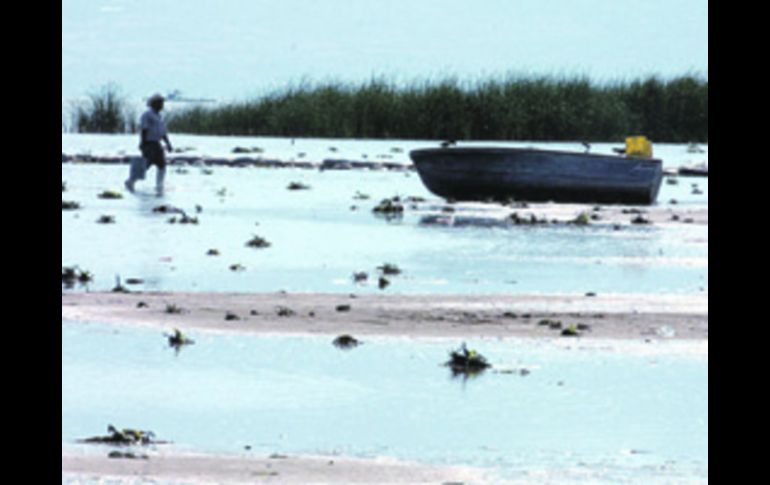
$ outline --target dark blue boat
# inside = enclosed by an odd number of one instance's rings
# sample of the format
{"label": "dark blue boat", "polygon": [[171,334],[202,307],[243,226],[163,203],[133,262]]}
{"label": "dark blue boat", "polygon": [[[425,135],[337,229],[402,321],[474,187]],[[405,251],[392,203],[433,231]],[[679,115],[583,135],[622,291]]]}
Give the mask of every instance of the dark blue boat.
{"label": "dark blue boat", "polygon": [[662,163],[659,159],[519,148],[469,147],[444,147],[412,150],[410,156],[425,186],[435,194],[448,199],[461,200],[504,200],[626,204],[652,204],[656,199],[662,180]]}

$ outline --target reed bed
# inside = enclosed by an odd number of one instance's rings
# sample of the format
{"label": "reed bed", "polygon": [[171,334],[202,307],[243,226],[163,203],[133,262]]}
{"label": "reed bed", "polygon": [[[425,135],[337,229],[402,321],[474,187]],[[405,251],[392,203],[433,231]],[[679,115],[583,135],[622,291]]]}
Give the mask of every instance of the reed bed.
{"label": "reed bed", "polygon": [[452,78],[418,81],[403,85],[383,79],[375,79],[358,84],[331,81],[320,83],[305,82],[272,92],[256,99],[209,107],[198,106],[169,114],[170,131],[194,134],[387,139],[522,140],[565,141],[615,141],[632,134],[642,134],[657,142],[708,142],[708,80],[697,75],[684,75],[666,80],[654,76],[641,79],[596,83],[585,77],[517,76],[468,81]]}
{"label": "reed bed", "polygon": [[[72,104],[71,115],[72,120],[71,127],[72,131],[80,133],[136,133],[138,126],[138,121],[136,113],[126,100],[119,87],[115,83],[110,83],[93,92],[89,93],[87,101]],[[61,125],[65,126],[64,120]]]}

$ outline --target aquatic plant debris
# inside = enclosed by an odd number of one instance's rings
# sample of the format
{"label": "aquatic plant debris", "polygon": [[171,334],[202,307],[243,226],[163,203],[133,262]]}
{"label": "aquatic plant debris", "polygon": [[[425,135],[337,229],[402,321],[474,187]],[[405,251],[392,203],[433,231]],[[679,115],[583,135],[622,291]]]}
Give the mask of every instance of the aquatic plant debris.
{"label": "aquatic plant debris", "polygon": [[166,443],[162,441],[156,441],[154,432],[145,430],[141,430],[126,428],[119,430],[110,424],[107,429],[109,434],[105,436],[99,436],[87,438],[79,441],[85,443],[107,443],[117,445],[144,445]]}
{"label": "aquatic plant debris", "polygon": [[149,456],[146,454],[136,454],[132,452],[122,452],[117,450],[109,451],[108,458],[115,459],[141,459],[148,460]]}
{"label": "aquatic plant debris", "polygon": [[62,282],[66,287],[71,288],[76,283],[85,284],[93,280],[93,275],[88,271],[81,270],[76,266],[72,267],[62,267]]}
{"label": "aquatic plant debris", "polygon": [[582,212],[572,220],[571,223],[575,225],[580,225],[582,226],[587,225],[591,222],[589,216],[586,212]]}
{"label": "aquatic plant debris", "polygon": [[170,314],[180,314],[183,312],[182,308],[178,306],[175,304],[167,304],[165,309],[165,313]]}
{"label": "aquatic plant debris", "polygon": [[287,185],[287,190],[309,190],[310,186],[301,182],[290,182],[288,186]]}
{"label": "aquatic plant debris", "polygon": [[259,236],[255,235],[250,240],[246,242],[246,247],[259,248],[266,248],[272,245],[265,239]]}
{"label": "aquatic plant debris", "polygon": [[167,337],[169,346],[179,349],[181,346],[194,344],[194,340],[191,339],[182,333],[178,328],[174,328],[172,334],[163,334]]}
{"label": "aquatic plant debris", "polygon": [[189,216],[186,214],[182,214],[182,216],[178,219],[174,216],[168,219],[167,222],[170,224],[176,224],[177,222],[180,224],[190,224],[197,225],[199,222],[198,218]]}
{"label": "aquatic plant debris", "polygon": [[287,317],[295,315],[295,312],[291,309],[287,307],[283,306],[280,306],[276,308],[276,314],[279,316],[283,317]]}
{"label": "aquatic plant debris", "polygon": [[349,349],[358,346],[361,342],[352,336],[347,334],[344,334],[337,337],[333,340],[333,345],[339,348],[344,349]]}
{"label": "aquatic plant debris", "polygon": [[528,217],[523,217],[518,214],[518,212],[514,212],[509,216],[509,220],[515,225],[531,225],[546,224],[549,222],[545,219],[538,219],[533,213]]}
{"label": "aquatic plant debris", "polygon": [[466,348],[464,341],[459,349],[450,352],[450,360],[444,364],[451,369],[453,374],[474,375],[483,371],[491,366],[486,359],[475,350]]}
{"label": "aquatic plant debris", "polygon": [[115,191],[109,190],[105,190],[98,195],[99,198],[104,199],[122,199],[123,197],[122,193]]}
{"label": "aquatic plant debris", "polygon": [[400,202],[400,198],[397,196],[387,199],[383,199],[379,204],[372,209],[373,212],[378,214],[395,215],[401,215],[404,211],[404,207]]}
{"label": "aquatic plant debris", "polygon": [[361,271],[363,272],[354,272],[352,276],[353,281],[356,283],[362,283],[368,280],[368,273]]}
{"label": "aquatic plant debris", "polygon": [[402,271],[396,264],[386,263],[376,268],[381,271],[385,275],[396,275],[401,274]]}

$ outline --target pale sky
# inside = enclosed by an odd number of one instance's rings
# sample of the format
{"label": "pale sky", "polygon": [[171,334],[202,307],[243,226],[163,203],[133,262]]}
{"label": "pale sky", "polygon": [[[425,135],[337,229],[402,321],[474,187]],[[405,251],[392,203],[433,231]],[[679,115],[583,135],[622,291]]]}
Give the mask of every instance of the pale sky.
{"label": "pale sky", "polygon": [[517,73],[556,75],[584,75],[599,81],[652,75],[667,77],[690,73],[708,75],[708,0],[203,0],[62,0],[62,97],[80,96],[112,81],[133,97],[180,88],[186,95],[226,99],[250,97],[306,79],[314,81],[335,80],[359,82],[378,75],[399,83],[454,75],[461,80]]}

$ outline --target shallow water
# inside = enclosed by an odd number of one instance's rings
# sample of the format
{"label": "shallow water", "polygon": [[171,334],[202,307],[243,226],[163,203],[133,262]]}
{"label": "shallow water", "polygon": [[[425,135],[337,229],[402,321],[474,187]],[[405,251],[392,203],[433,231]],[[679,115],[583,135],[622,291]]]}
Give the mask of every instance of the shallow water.
{"label": "shallow water", "polygon": [[[439,142],[434,140],[378,140],[226,136],[170,134],[174,147],[187,150],[180,155],[187,156],[218,157],[261,156],[267,159],[292,160],[296,161],[305,160],[319,162],[326,158],[393,162],[400,163],[411,163],[408,153],[413,149],[438,146]],[[69,155],[86,154],[103,156],[138,155],[138,135],[111,135],[62,133],[62,152]],[[689,153],[687,144],[655,143],[653,149],[655,157],[662,160],[664,169],[703,162],[708,163],[708,144],[697,145],[703,153]],[[487,146],[518,147],[584,152],[582,142],[495,141],[459,141],[458,146]],[[624,143],[591,143],[591,153],[614,154],[613,148],[621,147]],[[232,152],[235,147],[262,149],[261,153],[239,155]]]}
{"label": "shallow water", "polygon": [[[62,179],[68,186],[61,198],[80,202],[82,210],[62,212],[62,265],[77,265],[96,275],[89,289],[108,290],[115,286],[115,276],[144,279],[145,290],[341,292],[378,292],[376,285],[355,286],[350,275],[363,270],[374,276],[377,265],[395,263],[405,272],[392,279],[387,291],[409,293],[641,292],[646,293],[691,293],[708,291],[708,226],[685,224],[663,228],[627,225],[617,232],[607,225],[593,224],[589,227],[485,227],[483,221],[501,217],[501,206],[492,204],[458,204],[458,215],[483,223],[453,228],[424,222],[443,213],[444,201],[426,190],[415,173],[372,171],[333,171],[216,167],[210,175],[195,167],[184,167],[184,174],[170,167],[165,197],[152,196],[153,168],[135,196],[127,193],[122,200],[101,200],[96,195],[108,189],[121,191],[129,167],[125,165],[62,164]],[[679,185],[662,184],[658,205],[677,209],[708,207],[708,178],[680,179]],[[370,212],[380,200],[397,195],[424,197],[427,201],[408,208],[402,219],[386,220]],[[128,138],[63,136],[63,151],[87,142],[100,147],[95,153],[114,152]],[[168,224],[169,215],[152,213],[152,209],[162,203],[179,207],[200,220],[198,225]],[[358,142],[357,150],[378,153],[398,141]],[[257,138],[246,144],[220,136],[210,147],[252,146],[267,141]],[[256,250],[244,246],[256,234],[269,240],[271,248]],[[285,189],[293,181],[309,184],[310,190],[292,191]],[[96,224],[101,215],[114,215],[116,224]],[[344,140],[323,140],[324,145],[343,145]],[[703,194],[691,194],[691,184],[697,183]],[[205,256],[208,249],[219,249],[221,256]],[[357,191],[369,195],[369,200],[355,200]],[[235,273],[228,268],[237,263],[246,270]],[[296,142],[321,144],[319,140]],[[112,152],[93,140],[112,147]]]}
{"label": "shallow water", "polygon": [[[576,340],[569,350],[555,341],[481,339],[468,341],[499,369],[513,369],[513,373],[490,372],[469,381],[453,379],[441,364],[460,341],[374,338],[348,353],[332,347],[331,338],[196,334],[196,344],[174,354],[159,330],[62,321],[62,448],[92,451],[106,448],[74,444],[76,439],[105,434],[107,425],[149,428],[181,450],[243,454],[297,453],[385,456],[436,463],[493,467],[511,477],[565,483],[684,483],[708,481],[708,352],[689,352],[687,345],[670,342],[641,349],[614,343],[605,348],[588,347]],[[167,194],[160,199],[152,195],[153,170],[136,195],[108,201],[96,196],[107,189],[122,191],[127,165],[62,164],[63,200],[77,200],[84,208],[62,212],[62,266],[76,265],[95,274],[93,283],[75,290],[110,290],[117,276],[144,279],[136,290],[199,291],[381,292],[375,284],[355,285],[350,275],[359,270],[375,276],[377,266],[392,262],[404,270],[385,291],[397,293],[615,293],[690,294],[708,291],[708,227],[699,225],[625,226],[619,232],[605,225],[575,226],[499,227],[502,207],[492,204],[457,204],[456,221],[467,217],[475,224],[450,226],[423,223],[442,214],[444,201],[427,192],[416,173],[213,167],[211,175],[196,167],[169,168]],[[263,146],[263,156],[287,160],[302,150],[306,159],[349,158],[405,162],[408,150],[420,142],[324,140],[253,139],[176,136],[175,146],[197,146],[196,154],[227,156],[234,146]],[[679,179],[679,185],[662,184],[658,205],[672,208],[708,208],[708,179]],[[62,135],[63,153],[135,154],[135,137]],[[424,197],[427,201],[408,207],[402,219],[386,220],[370,212],[381,199],[397,195]],[[169,215],[152,213],[160,203],[180,207],[200,220],[198,225],[168,224]],[[665,166],[691,162],[684,145],[656,146],[656,154],[671,152]],[[244,245],[254,234],[267,238],[272,247],[255,250]],[[290,191],[285,188],[293,180],[310,185],[310,191]],[[537,144],[539,148],[580,149],[569,144]],[[113,215],[116,224],[96,224],[100,215]],[[228,266],[240,262],[246,269],[235,273]],[[703,194],[691,194],[691,184],[697,183]],[[371,196],[366,200],[355,200],[357,191]],[[205,255],[212,247],[221,251],[219,256]],[[528,376],[514,371],[526,367]]]}
{"label": "shallow water", "polygon": [[[105,451],[109,448],[74,444],[76,439],[105,434],[107,424],[153,430],[159,439],[171,440],[176,450],[265,455],[272,453],[344,454],[360,457],[388,456],[437,464],[461,464],[496,468],[510,478],[541,474],[591,480],[669,483],[672,478],[708,479],[708,365],[705,351],[682,351],[692,344],[672,342],[633,348],[618,343],[602,348],[552,341],[481,339],[467,341],[499,370],[509,369],[512,373],[489,371],[470,380],[454,379],[442,364],[460,341],[373,338],[349,352],[336,349],[327,337],[265,337],[203,333],[191,335],[197,342],[175,354],[159,330],[62,321],[62,447]],[[525,376],[517,372],[524,367],[531,372]]]}

